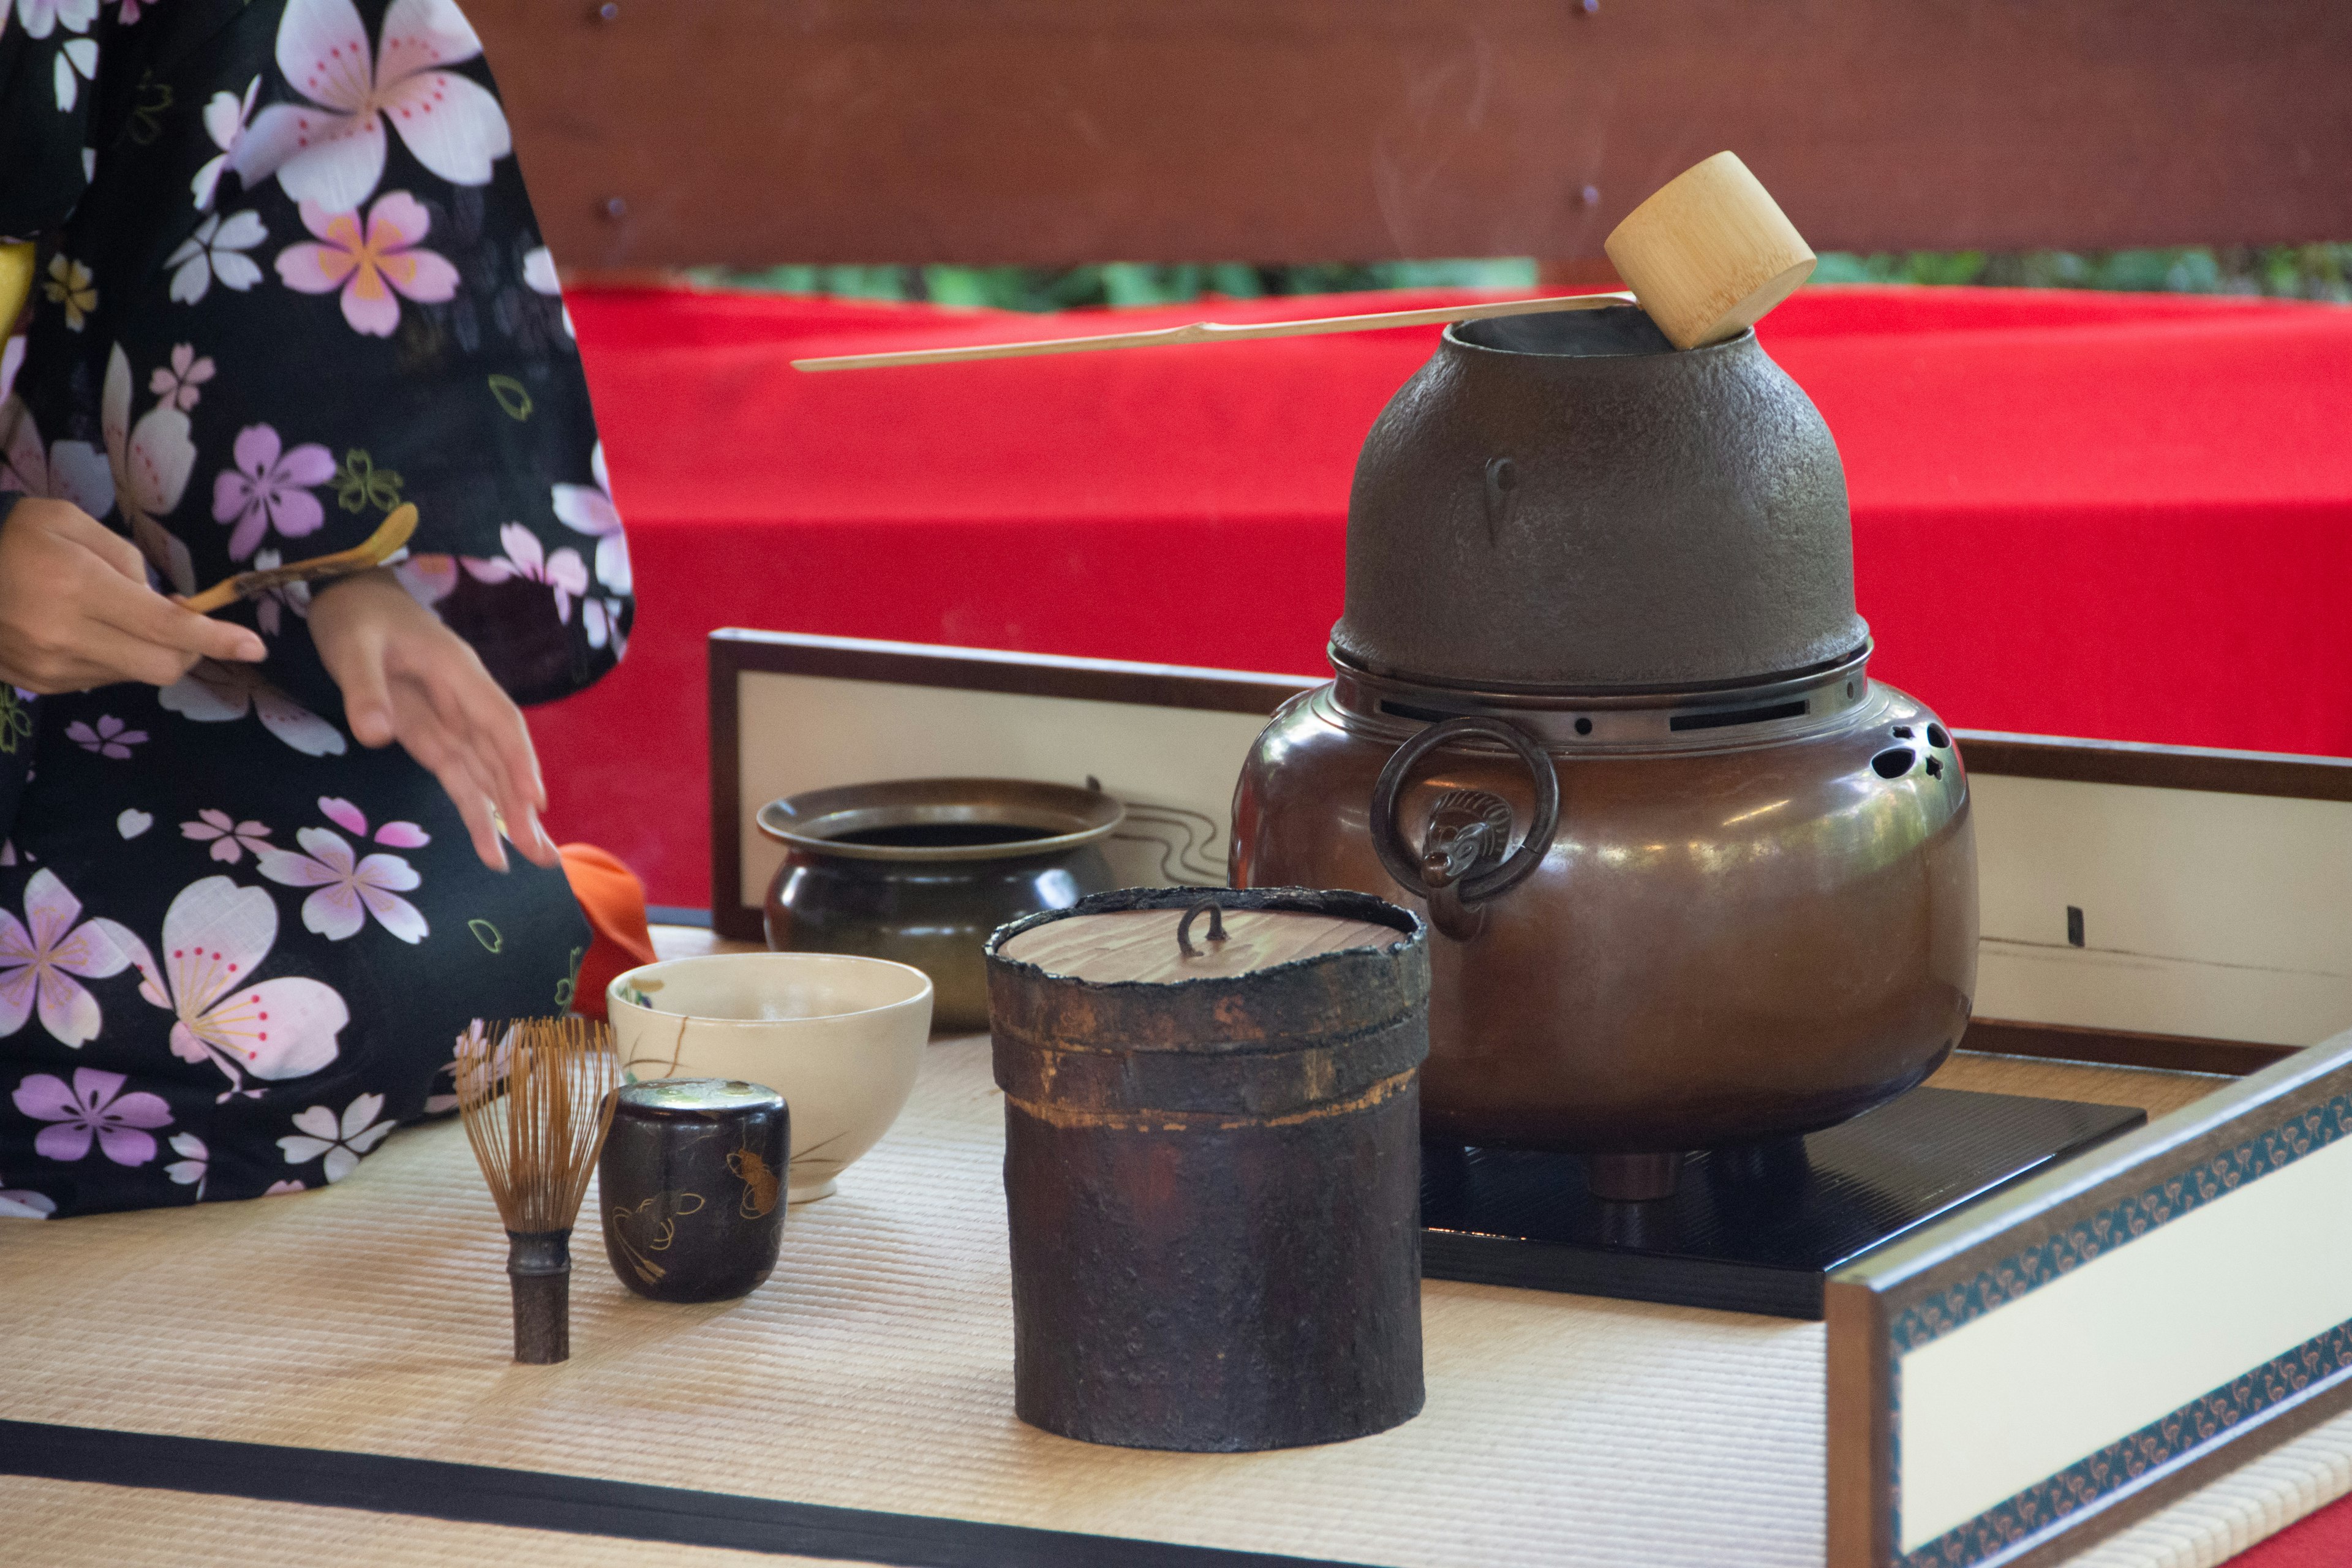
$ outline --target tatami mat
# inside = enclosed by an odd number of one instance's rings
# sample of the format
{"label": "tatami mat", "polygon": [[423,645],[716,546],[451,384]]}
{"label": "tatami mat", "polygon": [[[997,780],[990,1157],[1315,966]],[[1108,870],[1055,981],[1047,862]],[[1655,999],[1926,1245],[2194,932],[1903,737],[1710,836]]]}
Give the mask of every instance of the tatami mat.
{"label": "tatami mat", "polygon": [[[1256,1456],[1174,1456],[1089,1447],[1034,1432],[1012,1417],[1009,1291],[1001,1191],[1001,1108],[982,1040],[935,1046],[908,1113],[829,1199],[793,1212],[778,1275],[747,1301],[671,1308],[630,1296],[604,1267],[591,1223],[574,1279],[573,1361],[550,1369],[511,1364],[503,1239],[458,1128],[446,1124],[399,1133],[342,1185],[295,1197],[65,1222],[0,1224],[0,1311],[12,1342],[0,1369],[0,1410],[18,1419],[434,1458],[790,1500],[1425,1568],[1817,1565],[1822,1556],[1822,1328],[1813,1324],[1440,1282],[1424,1287],[1430,1405],[1403,1428],[1349,1444]],[[9,1480],[0,1496],[71,1548],[79,1518],[142,1542],[165,1524],[287,1547],[284,1560],[363,1563],[530,1554],[555,1541],[568,1562],[734,1563],[737,1554],[118,1489]],[[2286,1463],[2294,1448],[2179,1508],[2171,1530],[2200,1543],[2229,1536],[2232,1520],[2294,1518],[2335,1458]],[[65,1561],[277,1561],[267,1552],[208,1560],[205,1534],[152,1555],[68,1552]],[[2213,1557],[2150,1555],[2121,1539],[2103,1549],[2102,1568],[2181,1568]]]}
{"label": "tatami mat", "polygon": [[509,1568],[558,1563],[563,1568],[849,1568],[835,1560],[782,1556],[438,1521],[432,1519],[0,1475],[0,1562],[33,1568],[434,1568],[496,1564]]}

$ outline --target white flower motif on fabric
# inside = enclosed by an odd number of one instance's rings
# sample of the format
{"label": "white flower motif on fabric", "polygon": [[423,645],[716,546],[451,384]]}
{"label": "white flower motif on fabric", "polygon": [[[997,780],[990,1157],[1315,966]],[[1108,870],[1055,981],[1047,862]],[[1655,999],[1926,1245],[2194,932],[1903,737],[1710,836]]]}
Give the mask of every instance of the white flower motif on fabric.
{"label": "white flower motif on fabric", "polygon": [[626,635],[623,616],[626,601],[592,597],[583,601],[582,606],[583,622],[589,646],[593,648],[602,648],[610,644],[617,660],[625,655]]}
{"label": "white flower motif on fabric", "polygon": [[87,442],[63,439],[46,448],[30,409],[11,394],[0,401],[0,489],[68,500],[94,517],[103,517],[114,508],[114,483],[107,459]]}
{"label": "white flower motif on fabric", "polygon": [[222,470],[215,479],[213,510],[215,521],[235,526],[227,546],[232,561],[243,561],[272,529],[288,539],[306,537],[324,525],[323,507],[310,489],[333,479],[336,464],[325,446],[306,442],[287,451],[278,432],[268,424],[257,424],[240,428],[233,445],[234,468]]}
{"label": "white flower motif on fabric", "polygon": [[55,1214],[56,1202],[42,1193],[26,1189],[10,1189],[0,1185],[0,1219],[47,1219]]}
{"label": "white flower motif on fabric", "polygon": [[211,215],[167,258],[165,265],[174,269],[167,293],[172,300],[190,306],[202,301],[215,279],[231,291],[247,292],[264,277],[260,265],[245,253],[268,240],[268,229],[257,212],[247,209],[229,216]]}
{"label": "white flower motif on fabric", "polygon": [[94,729],[89,722],[75,721],[67,726],[66,736],[83,749],[116,760],[130,759],[135,747],[150,739],[146,731],[127,728],[124,721],[110,714],[100,716]]}
{"label": "white flower motif on fabric", "polygon": [[[561,302],[562,298],[558,269],[549,247],[540,246],[525,254],[522,269],[523,280],[528,288],[542,295],[557,299]],[[562,303],[559,312],[566,335],[577,340],[576,328],[566,303]]]}
{"label": "white flower motif on fabric", "polygon": [[[241,98],[226,90],[216,91],[205,105],[201,120],[218,153],[201,166],[190,184],[197,210],[207,210],[212,206],[220,179],[251,118],[261,79],[257,75],[250,82]],[[228,284],[233,288],[244,288],[250,284]],[[175,286],[173,298],[179,298]]]}
{"label": "white flower motif on fabric", "polygon": [[119,342],[112,349],[101,394],[100,416],[118,503],[136,542],[159,574],[182,595],[196,592],[193,563],[185,544],[163,527],[160,520],[178,507],[197,457],[186,413],[166,402],[159,405],[131,425],[132,376],[127,356]]}
{"label": "white flower motif on fabric", "polygon": [[576,551],[565,546],[549,555],[536,534],[518,521],[502,525],[499,538],[507,553],[501,558],[459,558],[466,572],[479,581],[495,584],[518,579],[547,584],[553,594],[560,621],[568,625],[572,599],[585,596],[589,582],[588,566]]}
{"label": "white flower motif on fabric", "polygon": [[188,840],[211,843],[210,858],[227,864],[238,864],[247,849],[257,854],[274,847],[267,841],[271,829],[257,820],[234,821],[227,812],[211,808],[200,809],[197,819],[181,823],[182,837]]}
{"label": "white flower motif on fabric", "polygon": [[94,1140],[100,1152],[113,1163],[133,1167],[152,1162],[159,1152],[150,1130],[169,1124],[173,1118],[163,1099],[145,1091],[122,1092],[125,1075],[84,1067],[75,1070],[71,1088],[53,1074],[32,1074],[22,1079],[11,1096],[14,1104],[26,1117],[52,1123],[36,1135],[35,1151],[44,1158],[65,1163],[87,1158]]}
{"label": "white flower motif on fabric", "polygon": [[396,131],[415,158],[433,174],[461,186],[488,184],[495,161],[511,153],[511,133],[497,97],[470,79],[438,68],[471,60],[480,54],[479,39],[453,0],[394,0],[384,14],[378,49],[371,50],[364,25],[352,0],[288,0],[276,38],[276,61],[288,82],[311,101],[303,105],[274,105],[261,110],[229,155],[247,190],[274,174],[289,198],[337,213],[356,209],[373,195],[383,172],[388,132]]}
{"label": "white flower motif on fabric", "polygon": [[[0,399],[5,399],[11,396],[15,381],[22,367],[27,348],[26,334],[20,332],[7,337],[0,344]],[[5,20],[5,9],[0,9],[0,20]]]}
{"label": "white flower motif on fabric", "polygon": [[174,1184],[195,1186],[194,1201],[201,1202],[209,1163],[208,1150],[201,1138],[191,1131],[173,1134],[169,1141],[171,1149],[183,1158],[165,1166],[165,1173]]}
{"label": "white flower motif on fabric", "polygon": [[[422,879],[404,858],[382,852],[359,858],[347,840],[327,828],[300,829],[296,837],[305,854],[270,847],[255,853],[262,875],[282,885],[317,889],[302,903],[305,928],[333,941],[348,940],[363,930],[370,913],[395,938],[414,945],[429,933],[429,924],[418,910],[397,894],[420,887]],[[430,840],[413,822],[387,823],[376,841],[412,848]],[[321,808],[356,836],[365,836],[366,818],[346,800],[321,799]]]}
{"label": "white flower motif on fabric", "polygon": [[115,818],[118,833],[126,842],[142,835],[152,827],[154,819],[152,814],[134,808],[127,808]]}
{"label": "white flower motif on fabric", "polygon": [[394,1122],[374,1121],[384,1105],[382,1094],[369,1093],[355,1098],[339,1118],[326,1106],[311,1106],[296,1114],[292,1121],[298,1133],[278,1139],[287,1163],[303,1163],[324,1155],[324,1175],[329,1184],[339,1182],[355,1169],[362,1157],[394,1130]]}
{"label": "white flower motif on fabric", "polygon": [[[284,613],[289,611],[298,618],[308,619],[310,604],[310,589],[308,584],[297,582],[266,589],[255,601],[257,627],[266,636],[275,637],[281,633]],[[277,549],[257,551],[251,565],[255,571],[268,571],[283,563],[282,554]]]}
{"label": "white flower motif on fabric", "polygon": [[268,1185],[261,1195],[279,1195],[302,1192],[308,1190],[305,1183],[298,1180],[282,1180]]}
{"label": "white flower motif on fabric", "polygon": [[616,595],[626,595],[632,590],[632,574],[622,519],[611,497],[611,486],[601,440],[593,449],[591,467],[595,487],[563,484],[552,485],[552,508],[557,517],[574,531],[595,537],[595,574],[598,581]]}
{"label": "white flower motif on fabric", "polygon": [[196,722],[227,722],[255,712],[266,729],[294,750],[310,756],[343,755],[349,743],[337,727],[270,685],[253,667],[201,660],[181,680],[158,691],[159,706]]}
{"label": "white flower motif on fabric", "polygon": [[0,908],[0,1037],[17,1034],[36,1009],[46,1031],[60,1043],[76,1049],[99,1035],[102,1022],[100,1005],[76,978],[110,978],[130,965],[140,944],[136,936],[112,920],[98,919],[78,924],[83,907],[54,873],[45,868],[33,875],[25,888],[26,922]]}
{"label": "white flower motif on fabric", "polygon": [[340,1053],[339,1032],[350,1021],[347,1006],[335,989],[308,977],[287,977],[255,983],[251,979],[274,947],[279,923],[275,904],[265,889],[240,887],[224,875],[194,881],[175,897],[163,920],[161,963],[134,936],[131,961],[142,974],[142,997],[177,1015],[170,1037],[174,1056],[192,1063],[212,1062],[228,1077],[231,1088],[216,1098],[258,1097],[260,1089],[246,1088],[247,1077],[274,1081],[308,1076],[332,1062]]}
{"label": "white flower motif on fabric", "polygon": [[100,7],[99,0],[17,0],[16,9],[19,21],[25,32],[34,39],[47,39],[60,24],[70,33],[80,34],[88,32],[98,17]]}
{"label": "white flower motif on fabric", "polygon": [[76,37],[65,41],[58,50],[53,68],[53,89],[59,112],[71,112],[78,100],[81,81],[94,80],[100,50],[96,39]]}

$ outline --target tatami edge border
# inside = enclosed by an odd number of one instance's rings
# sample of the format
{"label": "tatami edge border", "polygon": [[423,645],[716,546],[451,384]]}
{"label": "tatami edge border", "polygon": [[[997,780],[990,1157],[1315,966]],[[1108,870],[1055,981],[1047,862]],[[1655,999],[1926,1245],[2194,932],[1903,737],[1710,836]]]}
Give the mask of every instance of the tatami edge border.
{"label": "tatami edge border", "polygon": [[892,1568],[1086,1568],[1114,1561],[1126,1568],[1362,1568],[1337,1561],[938,1517],[816,1505],[724,1493],[399,1457],[0,1419],[0,1473],[293,1503],[607,1537],[885,1564]]}

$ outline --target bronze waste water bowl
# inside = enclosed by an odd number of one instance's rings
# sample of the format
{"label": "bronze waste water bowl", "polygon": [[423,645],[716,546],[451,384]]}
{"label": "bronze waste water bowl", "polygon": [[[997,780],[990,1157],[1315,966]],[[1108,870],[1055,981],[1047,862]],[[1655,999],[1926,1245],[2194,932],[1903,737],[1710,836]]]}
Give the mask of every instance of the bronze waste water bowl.
{"label": "bronze waste water bowl", "polygon": [[765,933],[770,950],[847,953],[900,962],[922,970],[935,984],[934,1029],[974,1033],[989,1026],[984,942],[998,927],[1039,911],[1069,908],[1083,897],[1118,885],[1101,847],[1124,820],[1125,806],[1110,795],[1074,786],[1020,780],[941,778],[890,781],[821,789],[771,802],[757,814],[757,827],[787,850],[764,898]]}
{"label": "bronze waste water bowl", "polygon": [[1427,910],[1432,934],[1431,1051],[1422,1077],[1424,1131],[1451,1143],[1579,1152],[1599,1197],[1664,1196],[1683,1152],[1780,1140],[1834,1124],[1918,1083],[1965,1030],[1975,981],[1978,908],[1968,781],[1948,730],[1923,703],[1869,678],[1870,637],[1853,603],[1846,487],[1822,418],[1749,334],[1681,353],[1632,309],[1459,323],[1385,409],[1365,442],[1350,497],[1345,611],[1331,641],[1336,680],[1284,706],[1245,764],[1234,803],[1234,885],[1350,888]]}

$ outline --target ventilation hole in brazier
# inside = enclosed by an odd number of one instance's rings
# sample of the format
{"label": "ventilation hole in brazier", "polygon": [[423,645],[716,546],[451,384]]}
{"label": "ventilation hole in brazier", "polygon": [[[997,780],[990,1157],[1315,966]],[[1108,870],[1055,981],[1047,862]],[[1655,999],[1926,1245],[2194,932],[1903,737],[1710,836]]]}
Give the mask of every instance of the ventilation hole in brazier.
{"label": "ventilation hole in brazier", "polygon": [[1909,772],[1916,759],[1916,754],[1910,748],[1898,746],[1881,752],[1872,759],[1871,767],[1880,777],[1891,780],[1902,777]]}
{"label": "ventilation hole in brazier", "polygon": [[1927,730],[1927,737],[1930,745],[1937,749],[1948,749],[1950,743],[1948,735],[1939,724],[1930,723]]}
{"label": "ventilation hole in brazier", "polygon": [[1589,735],[1592,731],[1592,723],[1589,717],[1578,717],[1574,722],[1574,731],[1579,736]]}
{"label": "ventilation hole in brazier", "polygon": [[1943,773],[1943,766],[1940,761],[1931,755],[1926,762],[1926,772],[1931,777],[1940,777]]}
{"label": "ventilation hole in brazier", "polygon": [[1891,732],[1895,739],[1909,740],[1914,737],[1914,731],[1912,726],[1906,725],[1896,725],[1892,728]]}

